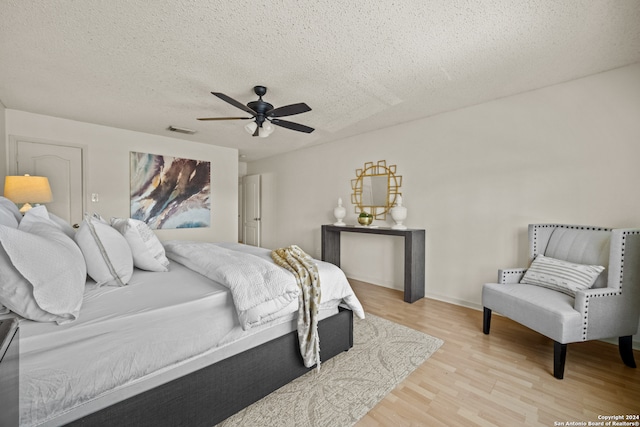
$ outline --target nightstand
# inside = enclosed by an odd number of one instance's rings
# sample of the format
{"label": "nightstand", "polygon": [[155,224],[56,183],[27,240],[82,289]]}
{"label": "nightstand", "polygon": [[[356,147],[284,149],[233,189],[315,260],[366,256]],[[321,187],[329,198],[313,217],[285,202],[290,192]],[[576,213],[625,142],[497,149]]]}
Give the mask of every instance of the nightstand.
{"label": "nightstand", "polygon": [[9,314],[0,316],[0,425],[5,426],[17,426],[19,422],[19,336],[18,319],[14,316]]}

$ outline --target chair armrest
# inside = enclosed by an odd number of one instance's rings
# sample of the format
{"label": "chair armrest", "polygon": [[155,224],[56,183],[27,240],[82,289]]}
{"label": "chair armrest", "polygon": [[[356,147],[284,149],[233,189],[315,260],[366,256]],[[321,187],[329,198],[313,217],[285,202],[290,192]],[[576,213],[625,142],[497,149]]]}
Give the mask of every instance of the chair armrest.
{"label": "chair armrest", "polygon": [[577,291],[575,297],[574,309],[581,314],[583,321],[583,340],[601,339],[631,335],[636,335],[638,328],[638,309],[633,299],[614,288],[597,288]]}
{"label": "chair armrest", "polygon": [[621,294],[616,289],[605,287],[607,288],[594,288],[582,290],[577,290],[575,294],[574,309],[580,313],[584,317],[586,317],[589,304],[599,301],[604,302],[608,298]]}
{"label": "chair armrest", "polygon": [[607,288],[594,288],[576,291],[575,296],[574,307],[576,311],[580,312],[583,317],[586,317],[589,304],[600,304],[612,299],[612,298],[620,295],[620,293],[617,289],[605,287]]}
{"label": "chair armrest", "polygon": [[512,284],[519,283],[527,269],[525,268],[516,268],[512,269],[502,269],[498,270],[498,279],[497,283],[502,284]]}

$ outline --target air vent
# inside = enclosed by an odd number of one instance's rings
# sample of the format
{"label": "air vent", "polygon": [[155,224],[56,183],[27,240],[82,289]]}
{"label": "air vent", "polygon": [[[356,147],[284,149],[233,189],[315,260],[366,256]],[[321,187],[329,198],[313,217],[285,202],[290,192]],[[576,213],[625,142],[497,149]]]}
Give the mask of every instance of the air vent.
{"label": "air vent", "polygon": [[178,127],[173,126],[169,126],[168,129],[169,131],[187,134],[192,135],[196,133],[196,131],[191,129]]}

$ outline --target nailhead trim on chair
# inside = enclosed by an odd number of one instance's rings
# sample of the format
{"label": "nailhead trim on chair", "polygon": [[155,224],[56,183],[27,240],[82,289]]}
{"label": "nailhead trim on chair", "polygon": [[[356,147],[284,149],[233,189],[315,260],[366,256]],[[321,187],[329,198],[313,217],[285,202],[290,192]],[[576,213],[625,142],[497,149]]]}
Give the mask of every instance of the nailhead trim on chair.
{"label": "nailhead trim on chair", "polygon": [[[640,231],[627,231],[622,233],[622,244],[621,242],[622,250],[621,258],[620,279],[620,287],[618,291],[603,294],[595,295],[586,298],[585,305],[585,309],[583,323],[583,332],[582,337],[583,341],[587,341],[587,333],[588,325],[587,316],[589,301],[592,297],[593,298],[608,296],[614,296],[622,294],[622,287],[624,271],[625,245],[627,235],[635,235],[640,234]],[[609,230],[603,229],[607,231]]]}
{"label": "nailhead trim on chair", "polygon": [[500,283],[506,283],[506,276],[509,275],[514,275],[523,274],[522,271],[507,270],[503,270],[505,271],[502,271],[502,277],[500,281]]}

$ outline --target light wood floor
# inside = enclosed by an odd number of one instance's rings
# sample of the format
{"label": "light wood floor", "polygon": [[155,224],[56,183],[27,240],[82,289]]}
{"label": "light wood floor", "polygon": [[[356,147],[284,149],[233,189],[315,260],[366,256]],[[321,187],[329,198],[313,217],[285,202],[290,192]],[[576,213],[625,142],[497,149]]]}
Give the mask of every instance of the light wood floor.
{"label": "light wood floor", "polygon": [[[482,334],[482,312],[430,299],[422,299],[412,304],[403,303],[402,292],[351,280],[354,290],[367,312],[424,332],[444,340],[444,345],[364,417],[356,426],[558,426],[572,422],[598,422],[598,415],[640,415],[640,369],[627,368],[620,359],[617,346],[599,341],[569,344],[564,379],[559,381],[553,377],[553,345],[552,341],[510,320],[493,314],[490,335]],[[635,351],[636,362],[640,364],[640,352]]]}

